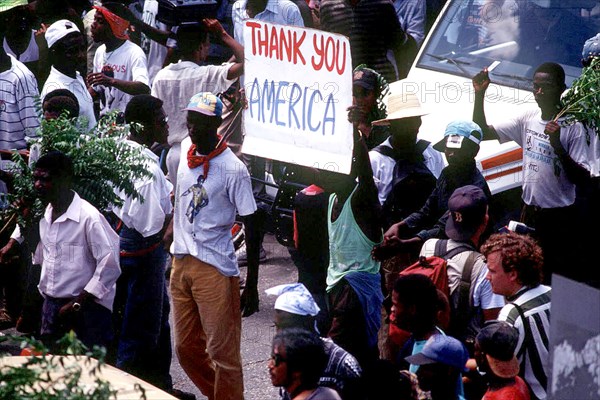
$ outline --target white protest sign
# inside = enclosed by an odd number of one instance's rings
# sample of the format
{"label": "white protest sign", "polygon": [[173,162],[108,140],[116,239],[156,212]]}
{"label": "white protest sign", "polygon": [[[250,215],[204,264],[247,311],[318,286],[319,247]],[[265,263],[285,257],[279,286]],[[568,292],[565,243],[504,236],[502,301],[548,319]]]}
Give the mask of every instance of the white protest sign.
{"label": "white protest sign", "polygon": [[244,85],[248,106],[244,113],[244,153],[306,166],[346,173],[350,172],[353,146],[352,125],[348,122],[346,109],[352,104],[352,67],[349,40],[344,36],[317,30],[272,24],[256,20],[246,20],[244,25],[245,61]]}

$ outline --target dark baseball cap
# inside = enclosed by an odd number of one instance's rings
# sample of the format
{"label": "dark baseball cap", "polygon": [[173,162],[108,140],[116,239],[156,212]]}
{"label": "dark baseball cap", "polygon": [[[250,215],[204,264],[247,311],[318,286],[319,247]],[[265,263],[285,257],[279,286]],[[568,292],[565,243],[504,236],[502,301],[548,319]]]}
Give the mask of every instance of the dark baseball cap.
{"label": "dark baseball cap", "polygon": [[486,324],[480,331],[476,338],[478,344],[480,349],[485,355],[493,374],[502,378],[511,378],[519,374],[519,363],[514,353],[518,343],[519,335],[518,330],[506,322],[502,321],[494,321]]}
{"label": "dark baseball cap", "polygon": [[448,238],[458,241],[468,241],[478,229],[484,220],[487,212],[488,200],[483,190],[478,187],[472,185],[468,185],[458,188],[453,192],[448,201],[448,207],[449,215],[446,223],[445,232]]}
{"label": "dark baseball cap", "polygon": [[362,87],[368,90],[376,90],[378,83],[378,78],[376,73],[372,69],[364,68],[354,71],[353,76],[353,85],[357,85]]}

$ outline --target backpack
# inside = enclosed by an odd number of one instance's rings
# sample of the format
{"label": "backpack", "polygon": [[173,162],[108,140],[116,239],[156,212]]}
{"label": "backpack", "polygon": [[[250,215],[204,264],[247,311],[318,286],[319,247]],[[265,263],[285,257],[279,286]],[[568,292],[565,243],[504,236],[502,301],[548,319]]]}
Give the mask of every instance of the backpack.
{"label": "backpack", "polygon": [[426,201],[436,185],[436,178],[426,166],[422,154],[426,150],[430,143],[424,140],[417,141],[417,151],[418,157],[411,159],[400,158],[397,152],[392,148],[386,145],[379,145],[372,149],[372,150],[389,157],[396,161],[393,171],[392,188],[385,201],[382,207],[383,214],[388,227],[394,223],[402,220],[412,213],[420,209]]}
{"label": "backpack", "polygon": [[[422,257],[415,263],[409,266],[400,273],[400,275],[421,274],[430,278],[436,287],[448,296],[451,310],[451,320],[448,333],[460,340],[465,340],[472,335],[468,333],[469,329],[469,323],[473,316],[474,309],[472,305],[470,292],[471,286],[471,276],[476,260],[481,256],[474,247],[469,244],[464,243],[449,251],[447,250],[448,240],[439,239],[435,244],[434,255],[429,257]],[[447,261],[457,255],[464,252],[470,252],[464,265],[459,285],[450,296],[449,290],[447,268]]]}

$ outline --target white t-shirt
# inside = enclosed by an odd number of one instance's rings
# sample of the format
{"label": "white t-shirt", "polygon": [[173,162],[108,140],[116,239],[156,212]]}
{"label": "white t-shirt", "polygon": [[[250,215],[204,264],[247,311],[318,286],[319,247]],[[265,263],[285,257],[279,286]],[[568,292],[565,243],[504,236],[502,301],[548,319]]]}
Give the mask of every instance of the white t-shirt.
{"label": "white t-shirt", "polygon": [[[393,176],[394,167],[396,163],[393,158],[384,155],[372,149],[369,154],[375,184],[378,190],[378,197],[381,204],[383,205],[392,188]],[[437,179],[445,165],[441,153],[436,151],[430,144],[423,153],[424,161],[426,166]],[[381,144],[391,147],[389,138]]]}
{"label": "white t-shirt", "polygon": [[191,145],[191,138],[186,138],[182,143],[180,162],[178,172],[175,200],[173,255],[178,256],[190,255],[217,268],[219,272],[225,276],[239,276],[239,271],[231,235],[231,228],[235,220],[236,209],[240,216],[246,216],[255,212],[257,208],[253,195],[250,176],[245,165],[228,149],[210,161],[210,167],[206,181],[202,181],[203,166],[191,169],[187,165],[187,153]]}
{"label": "white t-shirt", "polygon": [[[503,307],[505,303],[504,297],[493,293],[490,282],[486,278],[488,271],[487,265],[484,261],[482,256],[475,261],[471,276],[471,297],[473,302],[473,306],[478,307],[484,310]],[[462,275],[464,263],[463,258],[467,258],[470,252],[467,251],[456,255],[447,261],[447,269],[449,290],[451,295],[457,289],[460,283]],[[434,256],[435,246],[438,239],[430,239],[425,242],[419,256],[426,257]],[[459,246],[460,243],[449,239],[447,249],[449,251]]]}
{"label": "white t-shirt", "polygon": [[122,207],[113,207],[113,211],[123,222],[126,226],[139,232],[142,236],[147,237],[154,235],[160,232],[163,227],[166,216],[172,213],[173,208],[170,199],[170,194],[173,188],[170,182],[167,181],[159,165],[159,159],[153,152],[139,144],[128,139],[124,142],[135,149],[141,149],[148,159],[147,164],[147,169],[152,173],[152,177],[139,179],[134,183],[136,189],[143,199],[143,202],[126,195],[123,191],[114,190],[123,201]]}
{"label": "white t-shirt", "polygon": [[22,149],[26,148],[26,144],[25,137],[36,137],[35,131],[39,124],[39,119],[36,111],[35,98],[39,93],[36,79],[32,72],[22,63],[17,60],[13,56],[9,55],[11,62],[11,68],[6,71],[0,73],[0,82],[2,82],[2,90],[0,90],[0,149]]}
{"label": "white t-shirt", "polygon": [[213,65],[200,66],[194,62],[182,61],[169,65],[158,72],[152,86],[151,94],[164,102],[163,107],[169,119],[169,129],[168,144],[180,143],[188,134],[186,119],[188,113],[184,110],[192,96],[200,92],[210,92],[215,94],[226,91],[235,81],[227,79],[227,73],[234,63],[227,63],[219,66]]}
{"label": "white t-shirt", "polygon": [[[167,54],[167,47],[149,38],[144,34],[142,32],[140,46],[147,56],[149,81],[151,85],[155,76],[162,67]],[[146,0],[144,3],[143,13],[142,18],[143,22],[153,27],[165,31],[169,28],[163,23],[157,20],[156,18],[158,11],[158,0]]]}
{"label": "white t-shirt", "polygon": [[51,70],[47,80],[44,85],[40,94],[42,102],[47,94],[58,89],[66,89],[73,93],[78,100],[80,112],[78,116],[87,118],[88,124],[88,129],[92,129],[96,124],[93,105],[93,101],[84,81],[79,72],[76,72],[76,78],[74,79],[62,73],[53,67],[51,67]]}
{"label": "white t-shirt", "polygon": [[[549,136],[543,132],[548,121],[544,121],[541,117],[541,110],[537,108],[525,112],[517,117],[500,124],[495,124],[494,127],[502,143],[513,140],[523,148],[523,200],[526,204],[546,208],[555,208],[569,206],[575,202],[575,184],[568,179],[562,165],[550,143]],[[579,122],[571,126],[561,128],[560,135],[560,140],[563,146],[573,160],[589,170],[591,165],[588,156],[588,148],[585,129]]]}
{"label": "white t-shirt", "polygon": [[[101,72],[104,65],[110,65],[114,72],[114,78],[126,81],[135,81],[143,83],[149,86],[146,56],[140,47],[129,41],[125,41],[121,46],[110,52],[106,52],[106,45],[101,45],[97,50],[94,59],[94,72]],[[121,91],[113,87],[98,86],[98,90],[103,90],[105,95],[105,103],[101,104],[102,108],[100,114],[103,115],[110,111],[117,110],[124,112],[127,105],[132,96]]]}

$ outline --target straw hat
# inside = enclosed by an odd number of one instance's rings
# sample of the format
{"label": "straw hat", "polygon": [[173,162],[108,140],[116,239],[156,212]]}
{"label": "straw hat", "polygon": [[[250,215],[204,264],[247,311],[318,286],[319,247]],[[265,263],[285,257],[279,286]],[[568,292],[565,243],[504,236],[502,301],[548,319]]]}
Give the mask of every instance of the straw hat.
{"label": "straw hat", "polygon": [[398,93],[396,94],[390,94],[386,101],[388,115],[386,119],[377,120],[372,122],[372,125],[378,126],[385,125],[389,125],[390,121],[405,118],[423,116],[429,114],[423,108],[418,98],[415,94]]}

